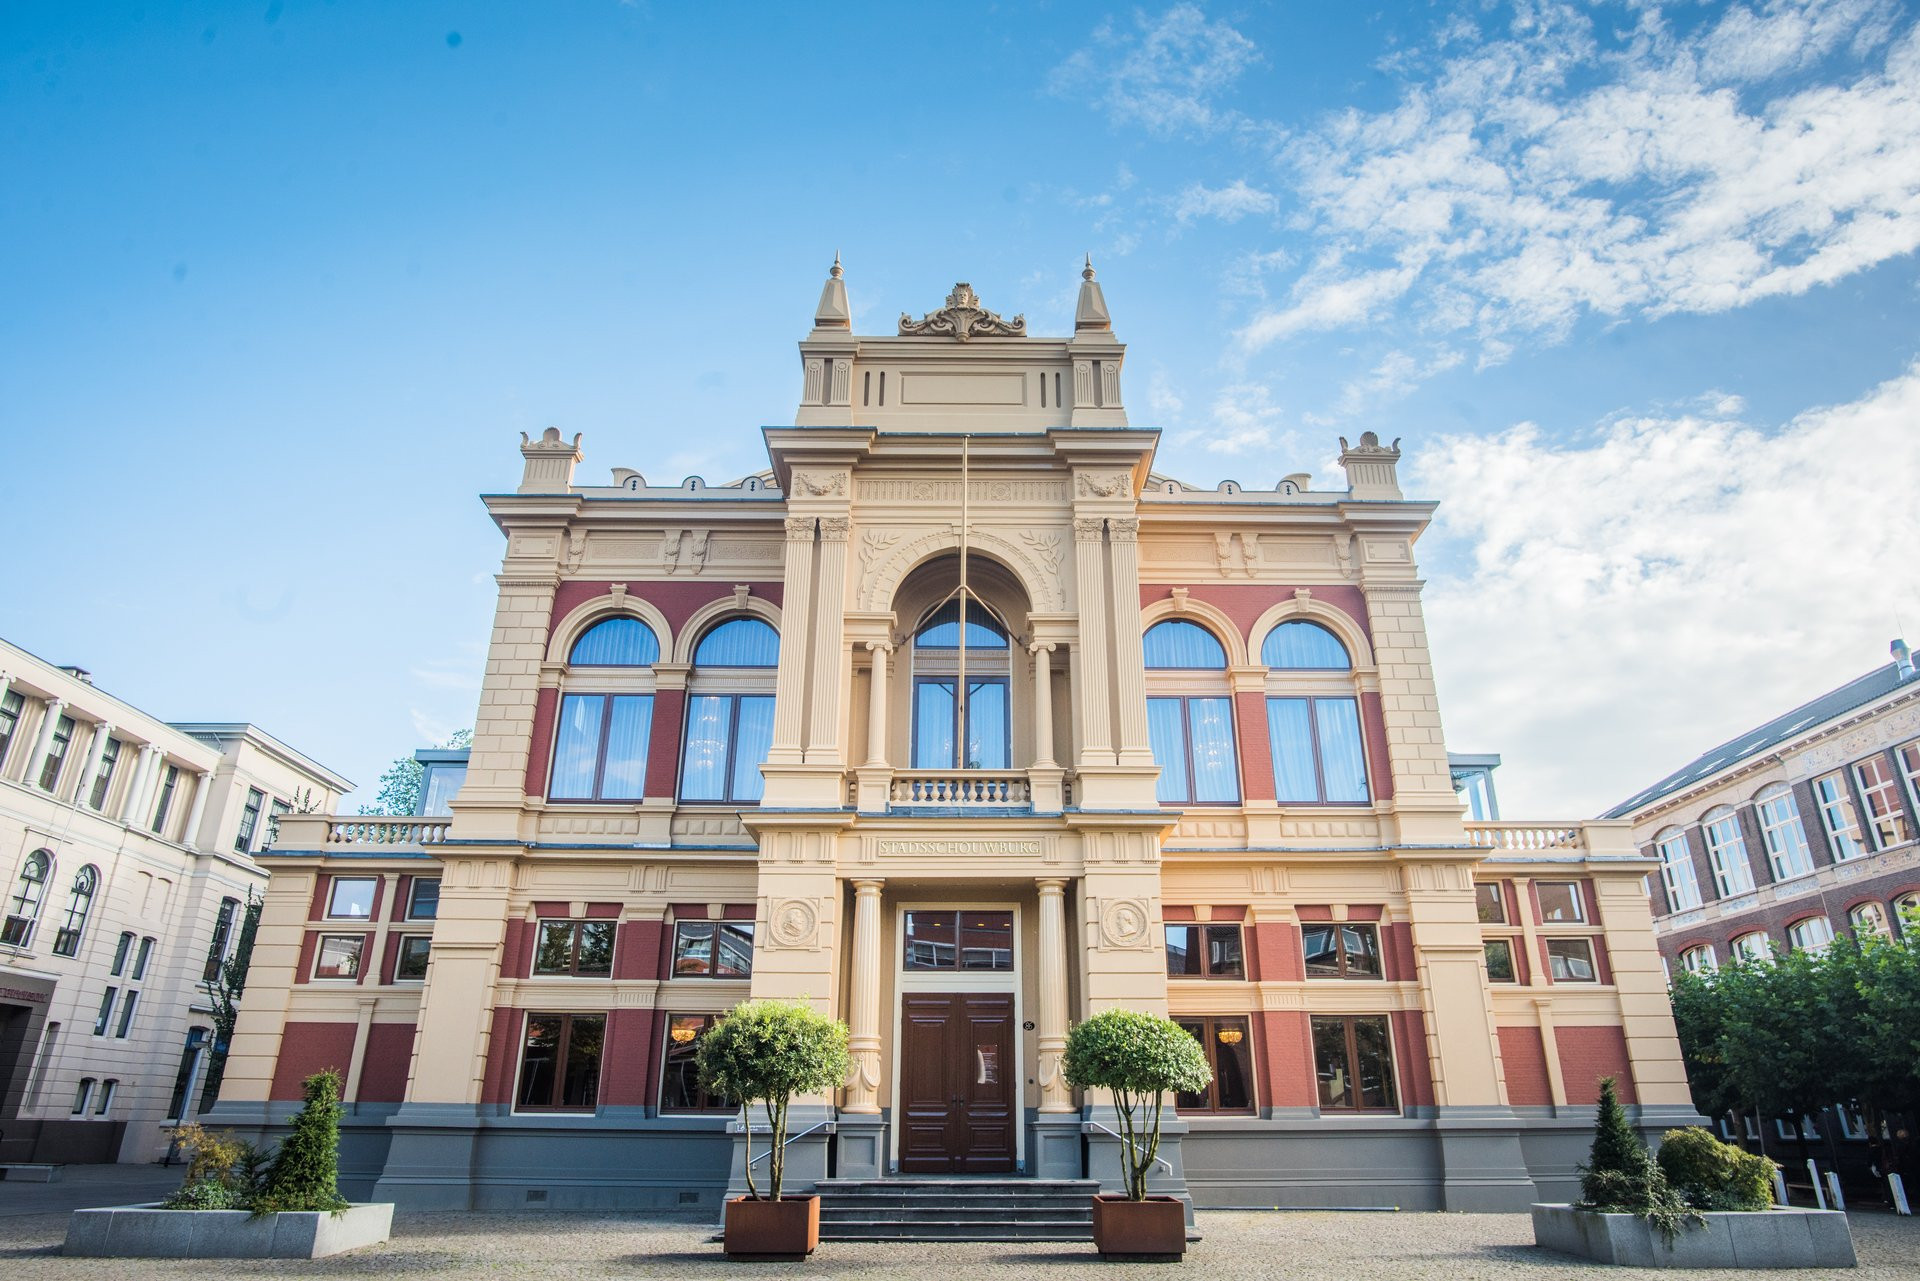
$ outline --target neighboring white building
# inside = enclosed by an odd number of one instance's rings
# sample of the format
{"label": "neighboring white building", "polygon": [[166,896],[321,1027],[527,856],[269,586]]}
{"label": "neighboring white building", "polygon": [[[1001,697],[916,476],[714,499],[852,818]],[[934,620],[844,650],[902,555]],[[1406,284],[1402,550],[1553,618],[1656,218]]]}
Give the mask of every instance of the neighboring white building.
{"label": "neighboring white building", "polygon": [[206,977],[237,939],[248,895],[266,881],[252,855],[266,845],[277,817],[297,808],[329,810],[352,784],[255,727],[243,724],[167,724],[96,688],[84,670],[52,665],[0,640],[0,932],[0,1162],[152,1160],[166,1150],[168,1123],[198,1113],[214,1033]]}

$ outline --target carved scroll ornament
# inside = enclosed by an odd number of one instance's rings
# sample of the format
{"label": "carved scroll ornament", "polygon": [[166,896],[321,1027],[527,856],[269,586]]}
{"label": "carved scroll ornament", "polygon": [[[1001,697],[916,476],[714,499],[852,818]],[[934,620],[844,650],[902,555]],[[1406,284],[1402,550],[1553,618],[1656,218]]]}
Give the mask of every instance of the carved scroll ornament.
{"label": "carved scroll ornament", "polygon": [[936,337],[951,337],[963,342],[972,337],[1026,337],[1025,315],[1016,315],[1010,322],[982,307],[977,294],[969,283],[959,282],[948,296],[944,308],[929,313],[915,322],[907,312],[900,315],[899,336]]}

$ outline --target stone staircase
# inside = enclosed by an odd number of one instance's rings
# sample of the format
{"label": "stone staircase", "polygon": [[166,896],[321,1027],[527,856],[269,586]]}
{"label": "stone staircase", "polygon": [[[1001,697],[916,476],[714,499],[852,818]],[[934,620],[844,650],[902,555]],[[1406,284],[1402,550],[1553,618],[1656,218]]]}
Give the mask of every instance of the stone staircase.
{"label": "stone staircase", "polygon": [[907,1177],[873,1180],[831,1179],[818,1181],[822,1241],[1091,1241],[1091,1198],[1099,1188],[1096,1180],[972,1177]]}

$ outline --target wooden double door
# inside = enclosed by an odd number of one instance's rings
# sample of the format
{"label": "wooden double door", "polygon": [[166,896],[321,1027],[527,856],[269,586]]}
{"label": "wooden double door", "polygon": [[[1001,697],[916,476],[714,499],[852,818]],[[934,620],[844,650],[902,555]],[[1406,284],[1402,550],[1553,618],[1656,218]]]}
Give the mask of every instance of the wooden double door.
{"label": "wooden double door", "polygon": [[939,1174],[1007,1173],[1015,1169],[1015,1133],[1019,1075],[1011,993],[928,993],[902,994],[900,1094],[897,1122],[900,1128],[899,1167],[902,1173]]}

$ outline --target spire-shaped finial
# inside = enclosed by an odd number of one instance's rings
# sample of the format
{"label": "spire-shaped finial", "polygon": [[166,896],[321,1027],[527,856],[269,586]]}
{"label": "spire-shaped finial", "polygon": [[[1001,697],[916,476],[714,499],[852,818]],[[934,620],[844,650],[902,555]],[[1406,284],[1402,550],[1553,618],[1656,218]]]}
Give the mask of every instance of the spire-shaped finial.
{"label": "spire-shaped finial", "polygon": [[840,279],[843,274],[843,269],[841,263],[840,251],[836,250],[835,258],[832,266],[830,270],[830,276],[835,279]]}
{"label": "spire-shaped finial", "polygon": [[835,258],[821,295],[814,320],[815,329],[839,330],[846,331],[851,329],[850,311],[839,251],[836,250]]}
{"label": "spire-shaped finial", "polygon": [[1100,331],[1110,331],[1112,327],[1101,285],[1096,280],[1089,252],[1085,259],[1075,317],[1075,332]]}
{"label": "spire-shaped finial", "polygon": [[1082,274],[1083,280],[1088,281],[1092,281],[1095,277],[1095,272],[1092,266],[1090,252],[1085,255],[1085,265]]}

